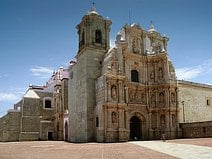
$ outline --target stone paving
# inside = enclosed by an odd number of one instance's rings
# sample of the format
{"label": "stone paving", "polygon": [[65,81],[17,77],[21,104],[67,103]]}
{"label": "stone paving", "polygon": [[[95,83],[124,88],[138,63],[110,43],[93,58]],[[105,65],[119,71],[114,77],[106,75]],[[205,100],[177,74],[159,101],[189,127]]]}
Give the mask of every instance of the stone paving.
{"label": "stone paving", "polygon": [[170,156],[166,154],[161,153],[129,143],[93,143],[77,144],[61,142],[43,142],[22,142],[0,143],[0,159],[156,159],[154,158],[161,159],[175,159],[175,157]]}
{"label": "stone paving", "polygon": [[[178,158],[187,159],[212,159],[212,138],[208,138],[206,139],[190,139],[174,140],[170,140],[165,142],[159,141],[142,141],[118,143],[88,143],[80,144],[68,143],[60,141],[45,141],[23,142],[16,142],[0,143],[0,159],[63,159],[174,159]],[[203,144],[205,146],[199,146]]]}
{"label": "stone paving", "polygon": [[183,139],[169,140],[167,142],[175,143],[186,144],[197,145],[201,146],[205,146],[212,147],[212,138],[194,138],[192,139]]}
{"label": "stone paving", "polygon": [[[163,153],[168,154],[175,157],[183,159],[212,159],[212,147],[208,147],[212,145],[212,139],[210,138],[207,139],[194,139],[188,140],[190,139],[184,140],[175,140],[173,141],[171,140],[167,142],[157,141],[147,141],[131,142],[131,143],[144,147]],[[205,145],[203,146],[197,146],[199,145]]]}

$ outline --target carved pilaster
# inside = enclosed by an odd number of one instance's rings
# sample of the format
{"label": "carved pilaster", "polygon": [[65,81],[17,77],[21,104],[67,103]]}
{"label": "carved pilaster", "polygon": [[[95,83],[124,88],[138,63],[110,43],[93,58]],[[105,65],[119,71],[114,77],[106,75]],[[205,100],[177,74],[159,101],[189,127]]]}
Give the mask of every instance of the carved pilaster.
{"label": "carved pilaster", "polygon": [[108,92],[108,101],[111,102],[111,85],[108,81],[108,88],[107,86],[108,90],[107,88]]}
{"label": "carved pilaster", "polygon": [[110,109],[108,109],[108,115],[107,113],[108,123],[108,128],[112,128],[112,123],[111,118],[112,110]]}
{"label": "carved pilaster", "polygon": [[129,91],[128,87],[125,87],[125,95],[126,103],[129,103]]}
{"label": "carved pilaster", "polygon": [[118,88],[119,92],[118,90],[119,94],[119,101],[120,103],[124,103],[123,98],[123,93],[124,95],[123,90],[123,86],[122,81],[118,81]]}

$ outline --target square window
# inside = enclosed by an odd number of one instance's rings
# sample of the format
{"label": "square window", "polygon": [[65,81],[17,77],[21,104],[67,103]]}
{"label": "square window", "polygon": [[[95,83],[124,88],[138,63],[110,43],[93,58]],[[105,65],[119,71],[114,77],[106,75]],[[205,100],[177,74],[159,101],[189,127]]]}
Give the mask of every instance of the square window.
{"label": "square window", "polygon": [[45,108],[51,108],[51,100],[45,100]]}

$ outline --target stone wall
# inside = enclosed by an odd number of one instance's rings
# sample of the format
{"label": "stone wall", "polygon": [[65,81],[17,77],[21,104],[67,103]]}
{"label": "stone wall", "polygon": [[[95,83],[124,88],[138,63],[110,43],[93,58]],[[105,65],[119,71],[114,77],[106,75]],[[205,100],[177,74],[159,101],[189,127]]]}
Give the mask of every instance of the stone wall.
{"label": "stone wall", "polygon": [[[40,129],[41,127],[40,134],[40,140],[48,140],[48,132],[52,132],[53,133],[54,131],[54,123],[50,121],[41,121],[40,125],[41,123]],[[54,134],[51,135],[55,136],[54,135]]]}
{"label": "stone wall", "polygon": [[[195,122],[212,121],[212,86],[208,85],[195,83],[191,82],[183,81],[178,81],[178,99],[180,111],[179,116],[179,122],[182,123]],[[210,102],[209,105],[207,105],[207,100],[211,101]]]}
{"label": "stone wall", "polygon": [[181,123],[180,126],[182,129],[182,137],[185,138],[193,138],[208,137],[212,137],[212,121],[205,121],[207,122],[202,122],[186,123]]}
{"label": "stone wall", "polygon": [[20,111],[14,110],[9,110],[7,115],[6,115],[0,119],[0,141],[18,141],[19,136],[20,122]]}
{"label": "stone wall", "polygon": [[[44,108],[44,103],[43,101],[45,97],[50,98],[51,98],[52,94],[44,92],[35,92],[38,93],[40,98],[23,98],[23,104],[21,108],[20,130],[19,140],[22,141],[41,140],[46,140],[47,138],[47,133],[46,128],[42,129],[42,121],[44,121],[51,122],[53,119],[54,110],[52,106],[52,108]],[[54,127],[50,125],[51,132],[53,128]]]}

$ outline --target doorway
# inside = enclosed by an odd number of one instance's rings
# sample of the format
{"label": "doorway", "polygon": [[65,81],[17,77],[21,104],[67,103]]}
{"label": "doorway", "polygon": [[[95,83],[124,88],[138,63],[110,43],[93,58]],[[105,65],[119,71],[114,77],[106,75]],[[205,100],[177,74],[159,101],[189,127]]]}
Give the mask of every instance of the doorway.
{"label": "doorway", "polygon": [[48,140],[53,140],[53,132],[48,132]]}
{"label": "doorway", "polygon": [[142,134],[141,121],[137,116],[133,116],[130,120],[130,140],[141,140],[142,138]]}

